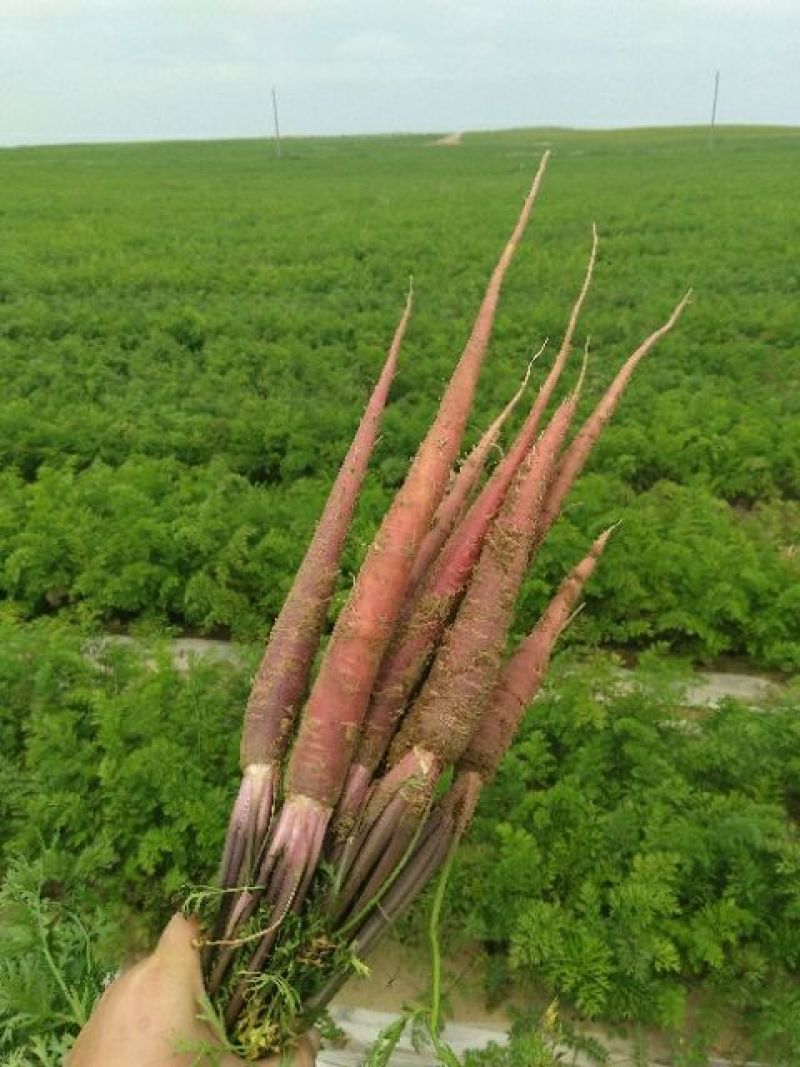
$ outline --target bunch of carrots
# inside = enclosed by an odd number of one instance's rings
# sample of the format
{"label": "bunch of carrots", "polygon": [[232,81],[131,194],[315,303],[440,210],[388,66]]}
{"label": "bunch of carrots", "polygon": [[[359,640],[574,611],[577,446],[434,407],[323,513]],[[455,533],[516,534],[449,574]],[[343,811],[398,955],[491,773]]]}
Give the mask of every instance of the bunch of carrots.
{"label": "bunch of carrots", "polygon": [[314,536],[271,634],[248,700],[241,749],[242,781],[233,807],[221,867],[221,902],[205,943],[206,984],[235,1048],[253,1057],[280,1047],[314,1021],[357,964],[449,859],[470,821],[482,789],[495,773],[545,673],[554,644],[572,615],[612,531],[602,531],[562,584],[535,627],[509,656],[506,647],[520,584],[639,362],[675,324],[690,295],[684,296],[667,320],[631,354],[589,418],[567,443],[584,376],[540,428],[568,357],[597,256],[596,230],[585,274],[560,349],[516,437],[487,479],[484,466],[528,379],[460,466],[456,466],[505,275],[527,225],[550,155],[544,155],[513,231],[492,275],[468,341],[402,487],[389,507],[333,630],[315,678],[310,677],[337,577],[345,537],[386,404],[413,301],[410,291],[384,366],[327,501]]}

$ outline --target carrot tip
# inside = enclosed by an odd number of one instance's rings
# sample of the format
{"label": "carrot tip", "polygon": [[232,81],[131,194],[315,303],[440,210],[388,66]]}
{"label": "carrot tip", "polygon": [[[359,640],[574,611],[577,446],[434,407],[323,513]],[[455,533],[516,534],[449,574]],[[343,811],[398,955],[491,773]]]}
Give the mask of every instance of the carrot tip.
{"label": "carrot tip", "polygon": [[528,370],[525,377],[525,381],[526,385],[529,377],[532,366],[545,351],[549,342],[549,336],[543,340],[543,341],[539,348],[530,359],[528,366]]}
{"label": "carrot tip", "polygon": [[577,606],[568,617],[564,623],[560,633],[562,633],[570,627],[579,614],[583,611],[586,606],[586,602],[584,601]]}

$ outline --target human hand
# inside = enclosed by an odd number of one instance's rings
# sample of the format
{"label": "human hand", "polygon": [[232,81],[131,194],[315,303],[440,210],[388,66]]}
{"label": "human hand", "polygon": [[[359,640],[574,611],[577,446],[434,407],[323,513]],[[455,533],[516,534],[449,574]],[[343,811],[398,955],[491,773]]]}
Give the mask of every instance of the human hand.
{"label": "human hand", "polygon": [[[194,922],[176,914],[165,929],[153,954],[137,964],[110,985],[96,1006],[67,1060],[66,1067],[227,1067],[246,1064],[239,1057],[223,1051],[209,1026],[198,1017],[204,991],[199,953],[195,945],[199,930]],[[277,1067],[282,1062],[297,1067],[315,1067],[316,1047],[312,1038],[306,1034],[298,1043],[293,1059],[270,1058],[258,1061],[261,1067]],[[194,1047],[205,1051],[176,1051]]]}

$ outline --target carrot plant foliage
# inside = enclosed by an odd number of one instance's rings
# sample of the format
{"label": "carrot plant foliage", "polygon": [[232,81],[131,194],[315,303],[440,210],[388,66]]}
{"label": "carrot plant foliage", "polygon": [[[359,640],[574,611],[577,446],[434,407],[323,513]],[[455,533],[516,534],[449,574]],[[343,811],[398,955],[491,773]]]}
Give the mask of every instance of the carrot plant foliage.
{"label": "carrot plant foliage", "polygon": [[[706,1048],[737,1019],[743,1043],[774,1063],[795,1064],[800,1054],[794,974],[798,965],[798,836],[794,821],[800,804],[800,702],[790,694],[766,716],[731,701],[687,730],[678,724],[681,678],[653,657],[637,672],[633,691],[621,692],[612,657],[572,653],[556,657],[545,692],[526,716],[517,742],[484,797],[452,871],[442,919],[441,941],[486,946],[487,995],[503,1000],[546,986],[567,1010],[578,1000],[595,1020],[657,1021],[678,1039],[697,1034],[695,1000],[703,998]],[[59,623],[0,622],[0,776],[0,864],[5,872],[0,897],[0,1057],[31,1057],[34,1037],[63,1051],[79,1028],[40,951],[41,910],[52,950],[71,986],[95,996],[121,959],[146,947],[192,882],[216,867],[237,768],[237,729],[257,655],[238,665],[199,662],[183,676],[156,649],[113,649],[89,661],[82,652],[87,638]],[[181,749],[201,746],[207,776],[197,760],[178,783],[164,773],[165,731]],[[415,909],[404,921],[403,938],[422,936],[425,910]],[[92,942],[92,968],[87,971],[84,937],[68,917],[77,915]]]}
{"label": "carrot plant foliage", "polygon": [[468,136],[459,150],[439,152],[419,138],[295,141],[284,167],[258,142],[20,150],[0,153],[0,205],[3,239],[0,302],[0,593],[29,615],[55,611],[124,625],[145,620],[259,639],[277,615],[373,383],[412,272],[418,292],[414,328],[344,560],[344,590],[431,416],[514,205],[548,140],[555,153],[530,254],[516,258],[489,375],[477,396],[466,443],[474,442],[516,388],[533,347],[546,337],[556,346],[581,273],[590,220],[600,222],[607,269],[598,275],[586,309],[595,352],[584,387],[582,418],[609,379],[612,354],[632,350],[652,323],[649,308],[666,308],[689,281],[701,288],[690,333],[637,372],[637,402],[623,405],[605,434],[520,606],[521,627],[530,629],[538,615],[537,582],[555,585],[574,559],[573,548],[607,524],[625,518],[625,551],[610,545],[602,571],[587,592],[593,638],[640,648],[657,639],[694,657],[745,656],[764,665],[797,669],[800,424],[797,339],[800,334],[794,242],[798,139],[795,131],[729,129],[711,154],[695,130],[592,133],[526,131]]}

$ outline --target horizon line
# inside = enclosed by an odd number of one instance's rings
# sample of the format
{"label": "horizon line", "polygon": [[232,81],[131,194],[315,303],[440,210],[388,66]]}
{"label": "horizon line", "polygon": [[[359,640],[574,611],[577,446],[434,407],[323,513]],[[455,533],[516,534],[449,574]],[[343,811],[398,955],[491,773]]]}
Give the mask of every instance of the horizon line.
{"label": "horizon line", "polygon": [[[281,142],[319,140],[407,138],[447,136],[455,132],[468,136],[472,134],[499,134],[521,132],[535,132],[589,134],[605,134],[676,130],[708,132],[708,122],[683,124],[659,123],[648,125],[596,126],[544,125],[497,127],[477,127],[455,131],[446,129],[332,133],[286,134],[281,131]],[[21,142],[0,144],[0,151],[9,151],[35,149],[72,148],[183,144],[199,144],[245,142],[272,142],[276,138],[273,132],[257,135],[189,136],[96,140]],[[734,130],[800,131],[800,125],[781,123],[731,123],[715,123],[715,131]]]}

